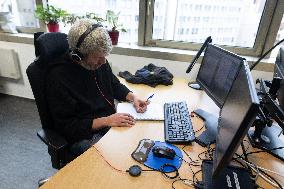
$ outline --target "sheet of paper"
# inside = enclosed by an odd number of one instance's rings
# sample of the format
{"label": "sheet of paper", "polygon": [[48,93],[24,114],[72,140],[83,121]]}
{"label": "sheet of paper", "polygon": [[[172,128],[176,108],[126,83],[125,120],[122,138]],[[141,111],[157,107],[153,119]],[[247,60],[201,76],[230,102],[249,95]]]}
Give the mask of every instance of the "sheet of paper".
{"label": "sheet of paper", "polygon": [[128,113],[132,115],[135,119],[136,120],[164,120],[164,107],[163,109],[164,104],[152,103],[150,103],[147,107],[147,111],[144,113],[137,113],[132,103],[118,103],[117,108],[117,112],[120,113]]}

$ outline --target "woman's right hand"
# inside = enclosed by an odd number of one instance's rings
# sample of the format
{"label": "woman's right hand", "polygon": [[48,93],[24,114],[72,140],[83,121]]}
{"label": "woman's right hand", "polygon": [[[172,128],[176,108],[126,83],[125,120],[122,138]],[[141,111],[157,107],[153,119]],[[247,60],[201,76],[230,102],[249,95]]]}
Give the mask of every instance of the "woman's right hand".
{"label": "woman's right hand", "polygon": [[135,125],[135,121],[134,117],[127,113],[117,113],[113,114],[107,117],[107,125],[113,127],[130,127]]}

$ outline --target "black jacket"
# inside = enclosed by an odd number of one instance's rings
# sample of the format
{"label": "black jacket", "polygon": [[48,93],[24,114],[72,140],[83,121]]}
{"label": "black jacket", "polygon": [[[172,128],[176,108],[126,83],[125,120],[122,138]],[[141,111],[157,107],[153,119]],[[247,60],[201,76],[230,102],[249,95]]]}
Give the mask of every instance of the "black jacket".
{"label": "black jacket", "polygon": [[155,66],[154,64],[150,64],[148,65],[143,67],[143,68],[136,71],[135,75],[132,75],[129,71],[119,72],[119,76],[125,78],[125,80],[131,83],[140,84],[144,84],[148,85],[152,87],[155,87],[160,84],[163,85],[172,85],[173,83],[173,76],[165,67],[161,67]]}
{"label": "black jacket", "polygon": [[[93,119],[110,115],[115,113],[115,109],[110,105],[100,93],[95,81],[95,76],[99,87],[106,98],[113,104],[115,99],[125,101],[127,95],[130,91],[128,88],[121,84],[112,71],[108,63],[103,65],[95,71],[89,71],[66,57],[56,61],[50,69],[47,75],[46,86],[46,92],[49,109],[54,121],[55,129],[59,131],[64,136],[65,136],[68,142],[73,143],[85,139],[90,139],[94,133],[92,126]],[[94,132],[106,132],[110,128],[105,128]]]}

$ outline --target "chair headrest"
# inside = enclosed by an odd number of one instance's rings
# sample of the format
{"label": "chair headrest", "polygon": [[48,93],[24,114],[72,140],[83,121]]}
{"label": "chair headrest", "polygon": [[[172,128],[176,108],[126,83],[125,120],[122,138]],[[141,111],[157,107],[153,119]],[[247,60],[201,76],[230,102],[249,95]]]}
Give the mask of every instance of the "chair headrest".
{"label": "chair headrest", "polygon": [[40,64],[47,63],[65,53],[69,48],[68,42],[67,39],[67,35],[63,33],[57,32],[53,32],[51,33],[45,33],[41,35],[36,39],[35,43],[35,47],[39,48],[38,49],[39,56],[37,61],[35,62],[38,64]]}

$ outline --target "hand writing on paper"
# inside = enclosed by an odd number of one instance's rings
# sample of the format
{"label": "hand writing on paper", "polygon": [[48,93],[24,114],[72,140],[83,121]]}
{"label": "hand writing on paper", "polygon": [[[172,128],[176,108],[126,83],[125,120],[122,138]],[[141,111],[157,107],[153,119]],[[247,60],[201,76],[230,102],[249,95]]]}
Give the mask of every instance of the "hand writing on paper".
{"label": "hand writing on paper", "polygon": [[139,113],[144,113],[147,109],[147,105],[151,102],[143,100],[136,98],[135,97],[133,103],[135,110]]}

